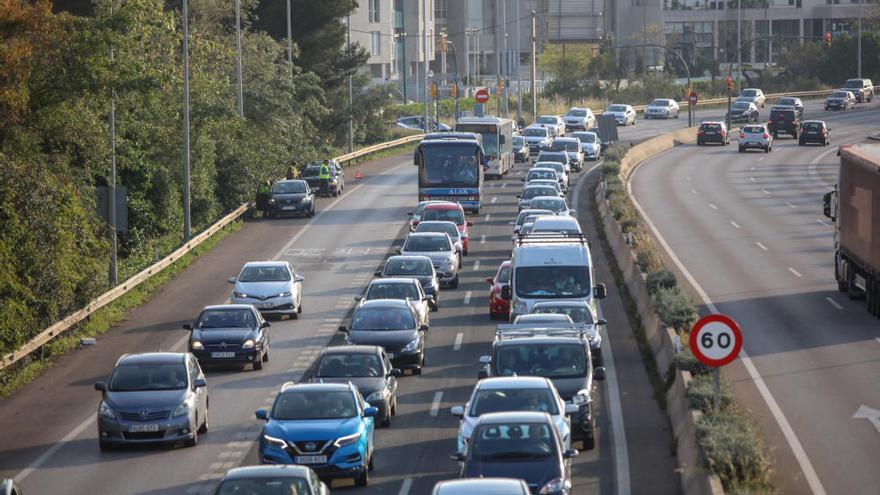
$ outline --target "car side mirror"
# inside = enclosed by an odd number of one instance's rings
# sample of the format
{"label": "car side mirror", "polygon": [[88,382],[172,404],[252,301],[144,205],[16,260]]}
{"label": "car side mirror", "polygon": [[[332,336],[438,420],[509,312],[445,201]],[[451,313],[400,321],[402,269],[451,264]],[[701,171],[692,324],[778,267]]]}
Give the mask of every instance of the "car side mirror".
{"label": "car side mirror", "polygon": [[465,460],[465,455],[459,452],[450,455],[449,458],[454,461],[460,462],[464,462]]}
{"label": "car side mirror", "polygon": [[490,285],[494,285],[494,281],[492,277],[488,277],[484,280]]}
{"label": "car side mirror", "polygon": [[473,221],[467,221],[466,224],[469,228],[470,227],[474,225]]}
{"label": "car side mirror", "polygon": [[594,297],[598,299],[602,299],[606,298],[607,294],[607,289],[605,285],[600,283],[601,284],[597,284],[594,288]]}
{"label": "car side mirror", "polygon": [[182,325],[182,328],[186,330],[192,331],[193,329],[192,325],[190,324],[186,324]]}
{"label": "car side mirror", "polygon": [[517,200],[518,199],[521,199],[522,197],[522,195],[516,195]]}
{"label": "car side mirror", "polygon": [[297,282],[302,282],[304,281],[304,277],[300,276],[301,275],[297,275],[294,277],[294,281]]}
{"label": "car side mirror", "polygon": [[599,318],[596,323],[598,325],[607,325],[607,320],[603,318]]}
{"label": "car side mirror", "polygon": [[398,368],[392,368],[389,372],[388,376],[393,377],[398,377],[398,378],[402,376],[402,370]]}
{"label": "car side mirror", "polygon": [[400,246],[395,246],[394,248],[394,252],[398,254],[400,254],[402,251],[402,247]]}
{"label": "car side mirror", "polygon": [[346,326],[342,325],[343,326],[339,326],[338,329],[339,332],[348,332],[348,328]]}
{"label": "car side mirror", "polygon": [[483,355],[479,357],[479,360],[480,364],[488,366],[489,365],[491,361],[491,357],[488,355]]}
{"label": "car side mirror", "polygon": [[429,326],[427,325],[420,325],[419,327],[419,331],[426,332],[429,330]]}
{"label": "car side mirror", "polygon": [[366,407],[364,410],[364,414],[363,412],[364,417],[373,417],[377,416],[378,412],[378,408],[374,407]]}
{"label": "car side mirror", "polygon": [[271,323],[268,321],[263,321],[261,325],[260,324],[260,328],[266,328],[271,327]]}
{"label": "car side mirror", "polygon": [[354,296],[354,300],[358,302],[362,301],[364,298],[364,296],[360,296]]}
{"label": "car side mirror", "polygon": [[[565,193],[560,191],[558,194],[559,197],[563,197],[563,198],[565,197]],[[570,210],[571,213],[574,213],[574,210]]]}
{"label": "car side mirror", "polygon": [[98,391],[105,392],[107,388],[106,383],[102,381],[96,381],[94,385],[95,390]]}
{"label": "car side mirror", "polygon": [[485,379],[489,377],[489,374],[487,370],[483,369],[482,369],[478,371],[478,380],[480,380]]}
{"label": "car side mirror", "polygon": [[565,406],[565,413],[566,415],[570,415],[577,414],[579,411],[579,406],[575,404],[570,403],[566,403]]}
{"label": "car side mirror", "polygon": [[519,179],[522,181],[520,182],[526,182],[526,179],[524,178]]}
{"label": "car side mirror", "polygon": [[227,282],[231,284],[235,284],[237,279],[235,278],[237,277],[231,277],[227,279]]}
{"label": "car side mirror", "polygon": [[425,295],[425,298],[424,296],[423,301],[428,302],[432,302],[435,300],[433,295]]}
{"label": "car side mirror", "polygon": [[380,270],[374,272],[374,277],[381,277],[382,275],[382,271]]}
{"label": "car side mirror", "polygon": [[453,406],[450,411],[452,415],[461,418],[463,418],[464,414],[464,407],[462,406]]}
{"label": "car side mirror", "polygon": [[511,289],[509,285],[504,285],[506,286],[502,286],[501,293],[501,298],[504,300],[509,300],[512,298],[511,295]]}
{"label": "car side mirror", "polygon": [[408,211],[407,214],[408,216],[412,216],[414,215],[414,211]]}
{"label": "car side mirror", "polygon": [[256,419],[266,421],[268,420],[268,411],[264,409],[259,409],[255,411],[255,413]]}
{"label": "car side mirror", "polygon": [[193,388],[195,389],[207,387],[207,383],[205,379],[203,378],[197,378],[193,383]]}
{"label": "car side mirror", "polygon": [[566,450],[563,454],[563,458],[568,459],[570,459],[578,456],[579,455],[579,451],[575,449],[568,449],[570,450]]}
{"label": "car side mirror", "polygon": [[593,379],[599,381],[604,381],[606,377],[606,368],[604,367],[596,367],[593,371]]}
{"label": "car side mirror", "polygon": [[576,213],[576,210],[574,209],[569,209],[569,214],[573,214],[572,215]]}

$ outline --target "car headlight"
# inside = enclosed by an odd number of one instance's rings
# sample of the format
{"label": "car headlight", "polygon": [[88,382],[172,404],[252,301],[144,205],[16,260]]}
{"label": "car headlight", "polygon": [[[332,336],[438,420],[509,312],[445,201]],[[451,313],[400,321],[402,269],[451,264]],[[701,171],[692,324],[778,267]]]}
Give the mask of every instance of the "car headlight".
{"label": "car headlight", "polygon": [[420,338],[416,336],[416,338],[409,342],[403,349],[404,352],[412,352],[417,350],[419,346],[420,342]]}
{"label": "car headlight", "polygon": [[291,292],[287,291],[285,292],[283,292],[277,295],[276,297],[289,297],[291,296]]}
{"label": "car headlight", "polygon": [[333,444],[337,447],[341,447],[353,444],[359,441],[361,437],[361,433],[359,432],[354,434],[338,438]]}
{"label": "car headlight", "polygon": [[112,408],[104,401],[102,400],[99,407],[99,415],[104,418],[109,419],[116,419],[116,415]]}
{"label": "car headlight", "polygon": [[172,417],[178,417],[186,415],[190,412],[190,406],[188,402],[183,402],[176,407],[172,413]]}
{"label": "car headlight", "polygon": [[568,489],[566,481],[561,478],[557,478],[550,481],[542,487],[538,493],[541,495],[551,494],[555,493],[562,492]]}
{"label": "car headlight", "polygon": [[306,196],[301,199],[301,203],[310,203],[311,201],[311,197],[307,196]]}
{"label": "car headlight", "polygon": [[250,349],[254,347],[255,345],[255,343],[253,339],[248,339],[242,344],[242,348],[245,349]]}
{"label": "car headlight", "polygon": [[268,201],[269,204],[274,204],[272,205],[276,204],[276,199],[274,198],[270,198]]}
{"label": "car headlight", "polygon": [[204,346],[202,342],[195,340],[194,339],[191,343],[191,348],[195,350],[203,350]]}
{"label": "car headlight", "polygon": [[384,399],[384,392],[381,390],[374,392],[367,396],[365,400],[368,402],[379,401],[385,400]]}
{"label": "car headlight", "polygon": [[234,290],[233,295],[235,298],[248,298],[249,296],[245,293],[237,291],[235,291]]}
{"label": "car headlight", "polygon": [[287,447],[287,442],[284,440],[279,438],[273,437],[264,433],[262,437],[265,442],[273,446],[283,449]]}

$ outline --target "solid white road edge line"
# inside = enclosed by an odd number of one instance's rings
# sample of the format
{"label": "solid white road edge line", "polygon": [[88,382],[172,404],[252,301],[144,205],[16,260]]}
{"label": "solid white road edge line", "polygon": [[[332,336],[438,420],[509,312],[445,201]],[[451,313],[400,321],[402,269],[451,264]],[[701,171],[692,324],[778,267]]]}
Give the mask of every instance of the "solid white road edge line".
{"label": "solid white road edge line", "polygon": [[91,414],[88,418],[68,433],[61,441],[54,444],[36,459],[27,467],[18,473],[14,478],[15,482],[20,484],[26,478],[34,471],[39,468],[55,454],[59,450],[73,440],[89,427],[95,425],[97,414]]}
{"label": "solid white road edge line", "polygon": [[768,249],[765,245],[758,241],[758,242],[755,243],[759,248],[765,251],[769,250]]}
{"label": "solid white road edge line", "polygon": [[430,410],[430,417],[437,417],[439,413],[439,409],[441,401],[442,401],[443,391],[437,391],[434,395]]}
{"label": "solid white road edge line", "polygon": [[792,267],[787,267],[788,270],[794,275],[799,278],[801,278],[804,276]]}
{"label": "solid white road edge line", "polygon": [[463,340],[463,333],[459,332],[456,336],[454,343],[453,348],[454,351],[458,351],[461,349]]}
{"label": "solid white road edge line", "polygon": [[843,306],[842,306],[833,299],[830,297],[826,297],[825,299],[833,306],[837,309],[839,310],[843,310],[844,309]]}
{"label": "solid white road edge line", "polygon": [[413,481],[411,478],[405,478],[398,493],[398,495],[408,495],[411,489],[411,488]]}
{"label": "solid white road edge line", "polygon": [[[814,468],[797,436],[744,347],[740,353],[740,359],[753,381],[785,438],[802,471],[813,495],[826,495],[826,492]],[[721,313],[701,286],[687,269],[671,248],[633,194],[631,182],[635,173],[635,169],[626,184],[627,192],[632,200],[634,205],[656,238],[678,268],[696,291],[707,308],[713,313]]]}

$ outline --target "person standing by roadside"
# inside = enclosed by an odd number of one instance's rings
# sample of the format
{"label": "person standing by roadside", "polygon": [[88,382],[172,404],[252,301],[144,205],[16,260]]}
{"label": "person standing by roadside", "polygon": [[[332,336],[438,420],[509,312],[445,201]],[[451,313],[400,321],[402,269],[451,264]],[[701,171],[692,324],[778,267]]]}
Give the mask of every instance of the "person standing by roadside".
{"label": "person standing by roadside", "polygon": [[258,187],[256,198],[256,210],[261,213],[263,217],[268,216],[269,199],[271,194],[270,192],[271,188],[270,182],[268,179],[261,182]]}

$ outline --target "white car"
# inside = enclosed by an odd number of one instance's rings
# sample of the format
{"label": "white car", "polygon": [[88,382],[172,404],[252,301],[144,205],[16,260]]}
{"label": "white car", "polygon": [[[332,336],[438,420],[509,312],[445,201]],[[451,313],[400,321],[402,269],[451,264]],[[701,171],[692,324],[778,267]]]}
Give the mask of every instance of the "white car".
{"label": "white car", "polygon": [[588,131],[581,131],[577,132],[574,132],[571,136],[579,139],[585,159],[592,160],[590,161],[598,160],[601,154],[601,143],[596,133]]}
{"label": "white car", "polygon": [[644,113],[644,117],[647,119],[657,118],[666,119],[677,118],[679,117],[680,109],[678,103],[673,99],[655,99],[646,106]]}
{"label": "white car", "polygon": [[407,236],[402,247],[397,248],[398,254],[405,256],[425,256],[431,259],[441,285],[446,285],[451,288],[457,288],[459,284],[459,277],[458,268],[461,264],[461,255],[457,252],[449,235],[441,232],[424,232],[422,233],[412,233]]}
{"label": "white car", "polygon": [[563,191],[567,191],[569,186],[569,176],[567,171],[564,165],[558,162],[536,162],[533,168],[547,168],[552,169],[556,171],[558,180]]}
{"label": "white car", "polygon": [[554,177],[550,179],[535,179],[529,182],[524,185],[524,189],[529,186],[536,185],[546,185],[552,187],[557,190],[560,197],[564,197],[565,194],[562,190],[558,182]]}
{"label": "white car", "polygon": [[416,233],[427,232],[443,232],[448,234],[452,240],[457,252],[463,255],[463,240],[456,224],[450,221],[431,220],[429,221],[423,221],[419,223],[415,230]]}
{"label": "white car", "polygon": [[513,412],[526,411],[545,412],[550,415],[566,449],[570,448],[571,430],[569,415],[578,413],[578,406],[565,403],[550,379],[536,376],[507,376],[482,379],[476,385],[466,405],[451,407],[451,413],[461,419],[457,440],[458,452],[465,452],[467,439],[471,436],[474,426],[481,415],[496,412]]}
{"label": "white car", "polygon": [[557,191],[558,189],[551,186],[543,185],[528,185],[522,190],[521,194],[517,195],[519,211],[529,208],[532,200],[537,197],[547,197],[552,196],[559,199]]}
{"label": "white car", "polygon": [[532,233],[556,233],[564,235],[582,234],[581,228],[577,219],[569,216],[544,216],[535,220]]}
{"label": "white car", "polygon": [[563,116],[566,131],[573,130],[580,130],[584,131],[591,128],[595,125],[596,120],[594,115],[590,108],[583,108],[573,107]]}
{"label": "white car", "polygon": [[741,91],[739,96],[737,97],[737,101],[748,101],[755,104],[758,108],[765,108],[766,98],[764,94],[761,89],[753,88],[746,88]]}
{"label": "white car", "polygon": [[264,315],[287,315],[295,320],[302,311],[302,284],[304,280],[287,261],[247,262],[237,276],[229,278],[228,283],[235,285],[229,302],[233,304],[251,304]]}
{"label": "white car", "polygon": [[552,136],[555,137],[563,136],[565,133],[565,123],[561,117],[554,115],[542,115],[536,120],[535,125],[539,125],[549,129]]}
{"label": "white car", "polygon": [[626,126],[629,125],[635,125],[636,121],[636,113],[631,105],[619,104],[612,104],[605,111],[605,115],[613,115],[618,125]]}
{"label": "white car", "polygon": [[538,125],[532,125],[523,130],[522,135],[529,147],[531,153],[537,153],[546,146],[549,145],[552,139],[551,130],[545,127]]}

